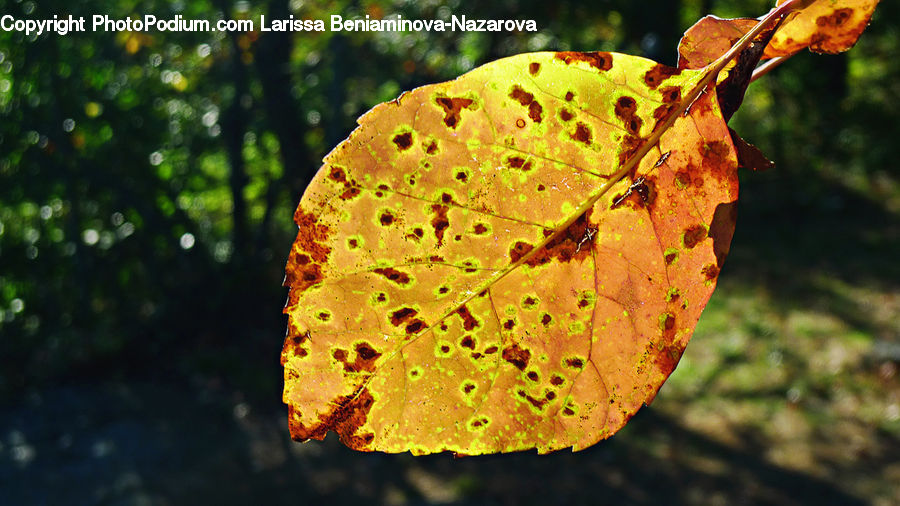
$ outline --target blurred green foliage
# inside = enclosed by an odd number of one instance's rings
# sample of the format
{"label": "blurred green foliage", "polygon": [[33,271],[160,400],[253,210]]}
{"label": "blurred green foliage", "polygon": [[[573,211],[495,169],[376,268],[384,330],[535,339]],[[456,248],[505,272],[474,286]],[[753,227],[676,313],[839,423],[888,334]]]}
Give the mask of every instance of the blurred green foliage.
{"label": "blurred green foliage", "polygon": [[[278,370],[277,359],[284,322],[281,316],[283,266],[295,230],[291,214],[322,156],[351,131],[359,114],[409,88],[452,78],[482,63],[507,55],[538,50],[613,50],[648,56],[672,64],[680,34],[703,14],[758,16],[768,10],[767,2],[657,1],[604,0],[590,3],[501,0],[494,2],[272,0],[268,2],[145,0],[78,2],[6,0],[0,12],[20,18],[105,14],[117,19],[139,14],[195,19],[324,18],[338,12],[346,18],[400,14],[407,18],[448,18],[452,12],[478,18],[538,20],[538,33],[280,33],[113,33],[95,32],[30,36],[15,32],[0,33],[0,395],[14,395],[25,388],[73,378],[142,374],[184,374],[212,370],[240,379],[247,362]],[[842,209],[848,204],[830,192],[837,185],[895,217],[900,210],[896,169],[900,62],[892,55],[898,45],[897,6],[885,1],[859,47],[843,56],[800,55],[753,87],[733,126],[778,162],[778,169],[757,179],[778,189],[762,194],[774,220],[798,220],[790,212]],[[885,261],[887,277],[897,279],[897,266]],[[864,247],[897,247],[875,239]]]}

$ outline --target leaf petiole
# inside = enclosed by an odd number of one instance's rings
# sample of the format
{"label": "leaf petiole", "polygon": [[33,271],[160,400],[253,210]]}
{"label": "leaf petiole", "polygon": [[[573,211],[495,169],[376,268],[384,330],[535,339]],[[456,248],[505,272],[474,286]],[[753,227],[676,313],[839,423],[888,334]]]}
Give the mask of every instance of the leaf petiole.
{"label": "leaf petiole", "polygon": [[789,58],[786,56],[780,56],[771,59],[757,67],[754,71],[750,80],[751,83],[762,77],[781,64]]}

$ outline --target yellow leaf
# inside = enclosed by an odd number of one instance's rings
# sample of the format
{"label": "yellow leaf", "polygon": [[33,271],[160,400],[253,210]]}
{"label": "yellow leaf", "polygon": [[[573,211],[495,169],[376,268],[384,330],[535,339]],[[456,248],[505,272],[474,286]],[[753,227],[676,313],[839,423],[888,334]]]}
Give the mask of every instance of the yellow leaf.
{"label": "yellow leaf", "polygon": [[328,155],[294,213],[299,230],[287,268],[289,328],[282,355],[291,434],[296,440],[321,439],[331,429],[351,448],[391,452],[480,454],[537,448],[541,453],[568,447],[582,449],[616,432],[644,403],[649,403],[674,368],[711,293],[731,239],[737,195],[736,154],[718,106],[709,70],[677,70],[642,58],[612,53],[531,53],[491,62],[453,81],[421,87],[373,109],[359,119],[359,127]]}

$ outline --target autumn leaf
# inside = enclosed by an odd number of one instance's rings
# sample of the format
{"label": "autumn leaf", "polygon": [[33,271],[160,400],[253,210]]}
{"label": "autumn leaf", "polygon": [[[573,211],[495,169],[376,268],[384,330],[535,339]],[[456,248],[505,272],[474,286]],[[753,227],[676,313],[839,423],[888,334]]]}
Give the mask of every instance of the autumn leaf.
{"label": "autumn leaf", "polygon": [[294,214],[300,229],[287,269],[289,330],[282,355],[291,432],[295,439],[320,438],[333,429],[350,448],[391,452],[433,453],[448,450],[463,454],[587,447],[619,429],[643,405],[650,402],[675,366],[713,289],[733,233],[737,158],[713,90],[700,94],[710,71],[681,71],[642,58],[612,53],[532,53],[491,62],[455,80],[416,89],[365,114],[350,137],[329,154]]}
{"label": "autumn leaf", "polygon": [[[868,24],[879,0],[816,0],[789,14],[775,32],[764,51],[763,59],[788,57],[806,48],[819,53],[838,53],[851,49]],[[758,23],[757,19],[744,18],[724,19],[707,15],[687,30],[679,44],[679,68],[703,68],[723,55],[733,44]],[[785,0],[778,0],[777,5],[783,4]]]}
{"label": "autumn leaf", "polygon": [[[791,14],[776,32],[765,53],[766,59],[781,56],[789,56],[805,48],[818,53],[838,53],[851,49],[867,26],[879,0],[816,0],[806,7]],[[785,0],[779,0],[779,5]]]}
{"label": "autumn leaf", "polygon": [[679,56],[677,64],[678,68],[701,69],[712,63],[728,51],[739,39],[759,22],[757,19],[747,18],[723,19],[712,15],[708,15],[701,19],[687,30],[679,43],[678,52]]}

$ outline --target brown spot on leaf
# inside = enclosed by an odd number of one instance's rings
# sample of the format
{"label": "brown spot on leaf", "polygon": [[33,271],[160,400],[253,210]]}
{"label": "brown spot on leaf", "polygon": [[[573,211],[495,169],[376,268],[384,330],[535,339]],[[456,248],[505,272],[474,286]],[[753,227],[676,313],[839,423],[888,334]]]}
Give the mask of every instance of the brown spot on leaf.
{"label": "brown spot on leaf", "polygon": [[529,350],[519,347],[517,343],[503,349],[502,358],[513,365],[520,370],[523,370],[527,367],[531,354]]}
{"label": "brown spot on leaf", "polygon": [[546,188],[543,184],[539,184],[536,189],[539,192],[541,192],[545,190]]}
{"label": "brown spot on leaf", "polygon": [[458,171],[455,176],[456,180],[457,180],[461,182],[467,182],[468,179],[468,175],[463,171]]}
{"label": "brown spot on leaf", "polygon": [[498,351],[498,347],[496,346],[491,346],[487,348],[484,351],[485,354],[492,354],[497,352]]}
{"label": "brown spot on leaf", "polygon": [[541,122],[543,110],[541,104],[534,100],[534,95],[526,91],[518,85],[514,85],[509,97],[519,102],[523,106],[528,107],[528,113],[530,118],[537,123]]}
{"label": "brown spot on leaf", "polygon": [[422,238],[424,234],[424,230],[421,228],[418,227],[413,229],[413,234],[418,237],[421,238]]}
{"label": "brown spot on leaf", "polygon": [[576,369],[582,369],[584,366],[584,361],[580,358],[569,358],[565,360],[565,363],[568,367]]}
{"label": "brown spot on leaf", "polygon": [[575,132],[569,136],[574,140],[590,146],[592,137],[591,131],[587,125],[581,122],[577,122]]}
{"label": "brown spot on leaf", "polygon": [[703,155],[702,167],[705,172],[713,174],[720,181],[731,177],[734,172],[733,165],[729,158],[732,151],[730,143],[720,140],[715,140],[708,143],[701,143],[700,150]]}
{"label": "brown spot on leaf", "polygon": [[367,362],[372,361],[378,358],[381,354],[375,350],[367,343],[358,343],[355,348],[357,353],[358,358],[362,359],[362,360]]}
{"label": "brown spot on leaf", "polygon": [[541,323],[546,326],[548,326],[552,321],[552,317],[549,313],[544,313],[541,319]]}
{"label": "brown spot on leaf", "polygon": [[564,97],[566,101],[572,101],[574,98],[574,93],[570,91],[568,91]]}
{"label": "brown spot on leaf", "polygon": [[349,200],[359,195],[361,191],[358,187],[354,186],[349,186],[341,193],[339,197],[343,200]]}
{"label": "brown spot on leaf", "polygon": [[677,101],[681,98],[681,89],[676,86],[671,86],[660,89],[660,92],[662,96],[662,99],[665,104],[670,104]]}
{"label": "brown spot on leaf", "polygon": [[526,91],[518,85],[514,85],[512,90],[509,94],[509,97],[518,102],[523,106],[527,106],[531,104],[534,100],[534,95]]}
{"label": "brown spot on leaf", "polygon": [[414,316],[419,312],[413,308],[409,307],[404,307],[391,313],[389,316],[391,324],[395,326],[399,326]]}
{"label": "brown spot on leaf", "polygon": [[551,378],[550,383],[555,386],[560,386],[564,383],[564,379],[560,376],[558,375],[553,375]]}
{"label": "brown spot on leaf", "polygon": [[524,128],[526,125],[526,123],[524,119],[519,118],[519,119],[516,120],[516,126],[519,128]]}
{"label": "brown spot on leaf", "polygon": [[568,262],[572,260],[583,260],[589,256],[596,237],[597,227],[589,221],[592,210],[589,209],[564,230],[555,234],[537,253],[528,260],[526,264],[533,267],[545,264],[555,259],[561,262]]}
{"label": "brown spot on leaf", "polygon": [[660,351],[656,353],[654,363],[663,375],[668,376],[676,367],[683,353],[683,345],[675,343],[676,344],[665,345]]}
{"label": "brown spot on leaf", "polygon": [[427,326],[423,320],[419,319],[414,319],[406,326],[405,331],[406,334],[416,334]]}
{"label": "brown spot on leaf", "polygon": [[346,181],[346,175],[343,168],[336,166],[332,166],[329,174],[329,178],[337,182],[341,182],[341,183]]}
{"label": "brown spot on leaf", "polygon": [[387,226],[391,225],[394,221],[395,217],[389,212],[383,212],[379,218],[380,222],[383,226]]}
{"label": "brown spot on leaf", "polygon": [[512,330],[515,326],[515,320],[511,319],[507,319],[504,323],[503,325],[504,329],[508,330]]}
{"label": "brown spot on leaf", "polygon": [[683,243],[686,248],[693,248],[700,242],[707,237],[707,229],[702,225],[694,225],[684,230]]}
{"label": "brown spot on leaf", "polygon": [[397,146],[400,151],[404,151],[410,148],[412,144],[412,132],[407,132],[402,134],[398,134],[394,136],[393,141]]}
{"label": "brown spot on leaf", "polygon": [[435,236],[437,240],[438,246],[442,245],[443,238],[445,230],[449,227],[449,221],[447,217],[449,207],[442,205],[432,205],[431,207],[435,214],[434,218],[431,220],[431,224],[434,229]]}
{"label": "brown spot on leaf", "polygon": [[567,416],[573,416],[576,414],[575,413],[571,408],[567,407],[566,406],[563,410],[563,414]]}
{"label": "brown spot on leaf", "polygon": [[356,356],[354,362],[347,362],[348,356],[347,351],[339,348],[332,351],[332,355],[335,360],[342,363],[345,371],[353,373],[363,372],[374,372],[375,368],[375,362],[382,354],[378,352],[369,344],[365,342],[355,344]]}
{"label": "brown spot on leaf", "polygon": [[281,366],[285,365],[291,356],[304,357],[308,355],[308,351],[302,347],[302,344],[309,339],[309,331],[301,334],[288,335],[285,340],[281,355]]}
{"label": "brown spot on leaf", "polygon": [[460,343],[460,346],[466,348],[473,350],[475,349],[475,342],[472,336],[466,335],[468,336],[464,336]]}
{"label": "brown spot on leaf", "polygon": [[[284,285],[292,288],[290,292],[290,299],[295,301],[300,293],[317,284],[323,280],[323,274],[321,265],[314,263],[309,263],[309,256],[298,253],[296,249],[292,249],[289,260],[287,264]],[[307,259],[307,262],[301,264],[297,260],[301,255]],[[325,248],[326,252],[331,250]]]}
{"label": "brown spot on leaf", "polygon": [[676,252],[672,252],[665,254],[664,258],[666,265],[671,265],[678,257],[678,253]]}
{"label": "brown spot on leaf", "polygon": [[531,62],[529,65],[529,70],[530,74],[535,75],[540,71],[540,67],[541,67],[540,63],[536,62]]}
{"label": "brown spot on leaf", "polygon": [[[546,402],[546,400],[539,400],[535,398],[530,395],[524,395],[524,396],[529,403],[533,406],[539,410],[542,410],[544,405]],[[521,394],[523,392],[520,392],[520,396]]]}
{"label": "brown spot on leaf", "polygon": [[679,170],[675,175],[675,180],[676,186],[680,189],[688,188],[691,184],[691,174],[687,171],[690,169]]}
{"label": "brown spot on leaf", "polygon": [[627,131],[634,135],[638,135],[642,124],[642,119],[636,115],[637,105],[634,98],[627,96],[622,96],[617,101],[614,108],[615,115],[623,122]]}
{"label": "brown spot on leaf", "polygon": [[701,272],[704,276],[707,281],[714,279],[718,276],[720,269],[714,264],[706,264],[701,270]]}
{"label": "brown spot on leaf", "polygon": [[571,120],[574,116],[568,109],[562,108],[559,113],[559,116],[562,121],[566,122]]}
{"label": "brown spot on leaf", "polygon": [[607,52],[559,52],[554,56],[567,64],[571,64],[578,61],[585,62],[600,71],[607,71],[612,68],[613,58],[611,54]]}
{"label": "brown spot on leaf", "polygon": [[508,166],[511,168],[522,168],[525,163],[525,159],[517,156],[512,156],[507,159]]}
{"label": "brown spot on leaf", "polygon": [[379,274],[385,277],[396,284],[403,285],[409,284],[411,279],[408,274],[389,267],[390,268],[378,268],[373,270],[374,273]]}
{"label": "brown spot on leaf", "polygon": [[518,262],[521,258],[529,253],[533,248],[533,246],[523,241],[517,241],[514,245],[510,250],[509,254],[511,259],[511,263]]}
{"label": "brown spot on leaf", "polygon": [[[466,394],[472,393],[470,392],[475,389],[475,385],[471,383],[468,383],[464,385],[463,389]],[[473,422],[474,427],[475,426],[480,426],[481,424],[481,420],[477,420]]]}
{"label": "brown spot on leaf", "polygon": [[453,129],[456,128],[461,118],[461,110],[463,109],[470,108],[474,101],[472,99],[462,98],[439,97],[434,100],[444,111],[445,116],[443,120],[446,126]]}
{"label": "brown spot on leaf", "polygon": [[479,326],[478,320],[473,317],[470,312],[467,306],[463,304],[456,312],[457,315],[459,315],[462,321],[464,330],[470,331]]}
{"label": "brown spot on leaf", "polygon": [[670,314],[665,314],[662,320],[662,330],[669,331],[675,328],[675,317]]}
{"label": "brown spot on leaf", "polygon": [[539,374],[535,371],[529,371],[526,376],[530,380],[536,382],[539,380]]}
{"label": "brown spot on leaf", "polygon": [[656,89],[662,82],[670,77],[681,74],[681,70],[677,68],[671,67],[661,64],[657,64],[644,74],[644,81],[650,89]]}
{"label": "brown spot on leaf", "polygon": [[429,144],[424,147],[426,154],[431,155],[435,154],[437,152],[438,148],[436,141],[432,140]]}
{"label": "brown spot on leaf", "polygon": [[449,290],[449,288],[445,286],[441,286],[438,290],[440,294],[446,294]]}
{"label": "brown spot on leaf", "polygon": [[835,10],[832,14],[818,17],[816,21],[817,26],[822,28],[827,27],[836,28],[842,25],[848,19],[852,16],[853,9],[849,8],[841,8]]}
{"label": "brown spot on leaf", "polygon": [[474,226],[473,230],[476,235],[481,235],[487,232],[488,230],[487,226],[482,223],[478,223]]}
{"label": "brown spot on leaf", "polygon": [[556,397],[556,393],[552,391],[548,391],[545,393],[545,397],[548,401],[552,401]]}
{"label": "brown spot on leaf", "polygon": [[533,101],[529,106],[529,117],[536,123],[540,123],[542,119],[542,112],[543,110],[541,105],[537,101]]}

